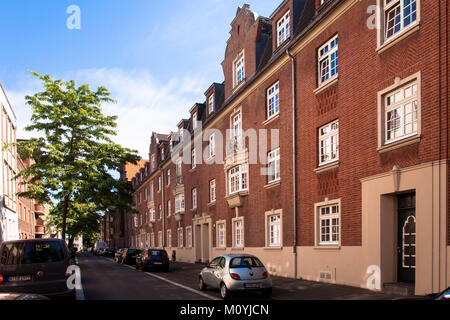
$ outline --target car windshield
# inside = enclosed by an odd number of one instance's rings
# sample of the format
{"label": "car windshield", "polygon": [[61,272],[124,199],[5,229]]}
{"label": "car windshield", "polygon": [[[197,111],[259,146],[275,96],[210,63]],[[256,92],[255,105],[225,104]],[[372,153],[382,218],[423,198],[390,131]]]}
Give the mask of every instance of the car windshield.
{"label": "car windshield", "polygon": [[233,258],[230,263],[230,268],[240,268],[259,267],[265,267],[262,263],[258,258],[254,257],[236,257],[238,258]]}
{"label": "car windshield", "polygon": [[135,254],[137,250],[133,249],[128,249],[127,252],[127,254]]}
{"label": "car windshield", "polygon": [[154,250],[150,250],[149,253],[150,256],[155,257],[159,257],[159,256],[163,257],[167,256],[167,255],[165,251]]}
{"label": "car windshield", "polygon": [[40,241],[38,242],[23,242],[9,243],[4,245],[2,251],[1,260],[0,262],[5,265],[17,265],[26,264],[47,263],[63,261],[64,257],[60,242],[50,241]]}

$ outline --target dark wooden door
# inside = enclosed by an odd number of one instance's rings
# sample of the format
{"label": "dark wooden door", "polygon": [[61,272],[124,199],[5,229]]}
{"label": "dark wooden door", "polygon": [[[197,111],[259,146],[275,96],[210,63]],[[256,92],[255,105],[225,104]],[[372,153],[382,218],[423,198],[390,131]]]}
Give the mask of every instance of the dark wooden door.
{"label": "dark wooden door", "polygon": [[398,282],[415,283],[416,258],[416,225],[415,202],[415,193],[398,196]]}

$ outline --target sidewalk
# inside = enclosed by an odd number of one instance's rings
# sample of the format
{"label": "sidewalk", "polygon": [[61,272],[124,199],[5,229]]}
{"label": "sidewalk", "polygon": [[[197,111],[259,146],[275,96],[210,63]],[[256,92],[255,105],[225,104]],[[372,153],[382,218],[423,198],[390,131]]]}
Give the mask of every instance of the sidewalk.
{"label": "sidewalk", "polygon": [[[273,284],[273,295],[272,299],[277,300],[392,300],[400,297],[388,295],[383,293],[369,291],[364,289],[346,286],[300,280],[297,280],[272,276]],[[169,273],[155,273],[160,276],[169,280],[176,282],[194,289],[198,289],[198,278],[199,272],[205,266],[185,263],[177,262],[171,264]],[[214,291],[206,291],[210,294],[214,294]]]}

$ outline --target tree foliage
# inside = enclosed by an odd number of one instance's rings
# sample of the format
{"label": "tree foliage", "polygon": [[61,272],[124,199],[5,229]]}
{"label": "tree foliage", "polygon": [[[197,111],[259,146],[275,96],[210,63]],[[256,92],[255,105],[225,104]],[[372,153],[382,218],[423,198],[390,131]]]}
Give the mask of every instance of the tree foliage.
{"label": "tree foliage", "polygon": [[26,102],[32,109],[31,125],[27,126],[25,130],[39,133],[39,137],[17,142],[18,152],[23,159],[32,158],[35,163],[18,174],[28,182],[28,189],[18,195],[28,198],[32,198],[41,203],[53,203],[54,207],[51,213],[51,218],[61,229],[64,238],[66,230],[74,236],[84,232],[92,232],[98,226],[100,213],[112,206],[132,212],[132,185],[114,176],[121,172],[124,163],[136,163],[139,159],[135,151],[121,146],[113,141],[111,137],[116,135],[117,116],[105,116],[102,112],[101,104],[115,102],[106,88],[98,87],[96,91],[92,91],[87,84],[78,87],[74,81],[52,80],[50,76],[31,72],[43,83],[44,91],[31,96],[26,96]]}

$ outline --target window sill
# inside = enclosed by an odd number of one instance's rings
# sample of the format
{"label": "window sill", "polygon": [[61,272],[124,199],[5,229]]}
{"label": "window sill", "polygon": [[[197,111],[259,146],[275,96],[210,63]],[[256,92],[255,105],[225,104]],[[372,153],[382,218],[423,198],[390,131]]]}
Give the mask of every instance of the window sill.
{"label": "window sill", "polygon": [[216,250],[221,251],[225,251],[228,249],[225,247],[216,247]]}
{"label": "window sill", "polygon": [[196,167],[191,169],[190,168],[189,173],[192,173],[196,171]]}
{"label": "window sill", "polygon": [[265,189],[267,190],[277,187],[281,185],[281,180],[277,180],[277,181],[272,182],[264,186]]}
{"label": "window sill", "polygon": [[325,172],[333,170],[339,167],[340,166],[340,162],[338,161],[333,162],[328,164],[326,164],[315,169],[314,171],[316,174],[320,174]]}
{"label": "window sill", "polygon": [[383,146],[378,148],[377,152],[381,154],[397,149],[398,149],[409,145],[421,143],[420,142],[423,136],[412,136],[414,137],[405,138],[404,140],[400,140]]}
{"label": "window sill", "polygon": [[324,245],[322,246],[316,246],[315,245],[314,250],[341,250],[341,246],[339,245]]}
{"label": "window sill", "polygon": [[270,251],[282,251],[283,249],[283,247],[282,246],[272,247],[267,246],[263,248],[263,250]]}
{"label": "window sill", "polygon": [[196,212],[197,210],[197,208],[194,208],[190,209],[190,212]]}
{"label": "window sill", "polygon": [[416,25],[405,30],[404,31],[393,38],[385,42],[375,50],[379,55],[395,45],[400,42],[404,39],[420,30],[420,23],[417,23]]}
{"label": "window sill", "polygon": [[232,246],[231,251],[244,251],[245,249],[245,247],[233,247]]}
{"label": "window sill", "polygon": [[313,91],[314,94],[317,95],[321,93],[334,85],[338,83],[339,78],[338,76],[333,79],[329,80],[328,81],[324,83]]}
{"label": "window sill", "polygon": [[241,87],[245,84],[246,80],[245,77],[240,83],[235,85],[232,90],[232,93],[234,93]]}
{"label": "window sill", "polygon": [[261,124],[264,126],[266,126],[276,120],[279,119],[280,115],[280,113],[277,113],[277,114],[268,119],[267,119]]}
{"label": "window sill", "polygon": [[212,207],[216,205],[216,201],[210,203],[209,202],[208,207]]}

